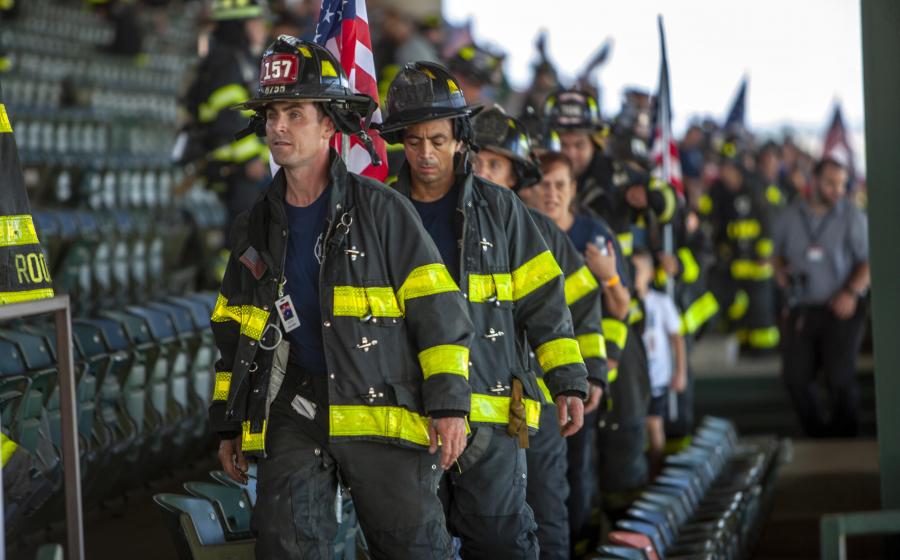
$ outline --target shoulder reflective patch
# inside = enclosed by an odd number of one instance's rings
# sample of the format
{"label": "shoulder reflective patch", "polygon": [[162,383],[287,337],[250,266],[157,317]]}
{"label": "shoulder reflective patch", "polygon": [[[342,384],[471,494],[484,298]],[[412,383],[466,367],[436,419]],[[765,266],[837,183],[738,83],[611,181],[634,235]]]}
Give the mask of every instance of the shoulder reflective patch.
{"label": "shoulder reflective patch", "polygon": [[207,123],[215,120],[221,110],[245,102],[249,99],[249,93],[246,87],[241,84],[229,84],[216,89],[212,92],[206,102],[202,103],[199,107],[198,112],[198,117],[201,123]]}
{"label": "shoulder reflective patch", "polygon": [[541,368],[545,373],[550,371],[555,368],[570,364],[583,364],[580,348],[576,340],[569,338],[559,338],[540,345],[535,351],[536,356]]}
{"label": "shoulder reflective patch", "polygon": [[517,301],[523,298],[563,273],[550,251],[544,251],[512,272],[513,294],[513,299]]}
{"label": "shoulder reflective patch", "polygon": [[33,223],[32,215],[22,215],[0,216],[0,247],[6,247],[38,244],[38,238]]}
{"label": "shoulder reflective patch", "polygon": [[598,288],[600,288],[595,278],[587,266],[583,266],[569,276],[565,280],[565,289],[566,303],[570,306]]}
{"label": "shoulder reflective patch", "polygon": [[13,131],[12,127],[7,114],[6,109],[4,104],[0,103],[0,133],[12,133]]}
{"label": "shoulder reflective patch", "polygon": [[468,279],[469,281],[469,292],[468,297],[470,302],[479,303],[498,301],[512,301],[513,297],[512,276],[507,273],[498,273],[496,274],[470,274]]}
{"label": "shoulder reflective patch", "polygon": [[403,440],[423,446],[428,446],[430,442],[429,431],[429,419],[399,406],[334,405],[330,405],[329,410],[329,434],[333,437],[378,437]]}
{"label": "shoulder reflective patch", "polygon": [[677,256],[681,262],[683,271],[681,278],[682,281],[689,284],[697,281],[700,274],[700,268],[691,250],[685,246],[677,250]]}
{"label": "shoulder reflective patch", "polygon": [[350,316],[362,318],[368,315],[380,317],[389,317],[398,318],[403,316],[392,287],[374,287],[334,286],[334,295],[333,312],[335,316]]}
{"label": "shoulder reflective patch", "polygon": [[219,294],[210,320],[214,322],[236,321],[240,326],[240,333],[254,340],[260,339],[271,312],[251,305],[229,306],[228,301],[222,294]]}
{"label": "shoulder reflective patch", "polygon": [[4,434],[0,432],[0,466],[5,466],[15,452],[18,446],[18,444]]}
{"label": "shoulder reflective patch", "polygon": [[424,350],[417,355],[422,369],[424,378],[427,379],[433,375],[444,373],[459,375],[467,379],[469,374],[469,348],[459,345],[438,345]]}
{"label": "shoulder reflective patch", "polygon": [[458,287],[443,263],[435,263],[415,268],[403,283],[397,295],[400,308],[405,314],[405,304],[407,300],[447,292],[458,291]]}

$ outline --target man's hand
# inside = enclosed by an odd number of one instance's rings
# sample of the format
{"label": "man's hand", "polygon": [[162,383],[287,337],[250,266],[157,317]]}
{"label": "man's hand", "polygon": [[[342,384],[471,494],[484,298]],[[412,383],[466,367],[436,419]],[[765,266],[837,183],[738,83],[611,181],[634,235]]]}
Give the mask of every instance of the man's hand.
{"label": "man's hand", "polygon": [[583,426],[584,404],[581,398],[563,395],[556,397],[555,401],[558,409],[558,420],[561,428],[560,432],[563,437],[568,437],[575,434]]}
{"label": "man's hand", "polygon": [[661,252],[656,255],[663,269],[669,278],[675,279],[679,272],[679,262],[676,256]]}
{"label": "man's hand", "polygon": [[686,371],[682,369],[678,369],[672,379],[670,385],[670,389],[678,393],[682,393],[685,391],[687,384],[687,376]]}
{"label": "man's hand", "polygon": [[599,278],[604,282],[608,281],[617,274],[616,265],[616,255],[614,246],[611,240],[607,240],[607,254],[603,255],[600,248],[590,241],[586,246],[585,257],[586,264],[593,274]]}
{"label": "man's hand", "polygon": [[831,308],[834,313],[839,319],[844,320],[848,319],[853,316],[856,311],[857,301],[857,297],[846,289],[842,289],[833,297],[830,303]]}
{"label": "man's hand", "polygon": [[441,467],[447,471],[456,461],[465,449],[467,444],[465,419],[461,417],[446,417],[448,418],[431,419],[429,430],[430,442],[429,453],[433,454],[438,450],[440,437],[441,457]]}
{"label": "man's hand", "polygon": [[603,394],[603,390],[599,385],[590,384],[590,394],[588,399],[584,406],[584,413],[587,414],[592,412],[598,408]]}
{"label": "man's hand", "polygon": [[240,436],[231,440],[223,439],[220,443],[218,453],[218,457],[225,473],[233,480],[242,484],[247,484],[248,480],[247,472],[248,470],[248,463],[241,450],[241,440]]}

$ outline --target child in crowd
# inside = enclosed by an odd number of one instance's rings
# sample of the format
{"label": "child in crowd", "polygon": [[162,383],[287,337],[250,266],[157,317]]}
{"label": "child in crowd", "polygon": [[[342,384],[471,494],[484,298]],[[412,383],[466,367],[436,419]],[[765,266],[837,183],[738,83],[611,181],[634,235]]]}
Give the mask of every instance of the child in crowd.
{"label": "child in crowd", "polygon": [[651,287],[655,271],[652,257],[649,252],[637,250],[632,257],[635,270],[635,287],[644,315],[644,325],[642,337],[647,355],[651,389],[651,399],[646,423],[649,442],[648,460],[651,476],[655,476],[661,471],[665,440],[664,422],[668,411],[669,390],[681,393],[686,385],[686,352],[684,339],[680,333],[680,318],[672,297]]}

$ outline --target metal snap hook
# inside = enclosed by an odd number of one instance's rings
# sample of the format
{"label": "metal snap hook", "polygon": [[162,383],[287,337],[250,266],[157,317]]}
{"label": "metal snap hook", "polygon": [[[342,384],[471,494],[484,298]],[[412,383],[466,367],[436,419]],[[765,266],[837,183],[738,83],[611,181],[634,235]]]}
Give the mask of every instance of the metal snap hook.
{"label": "metal snap hook", "polygon": [[[259,347],[264,350],[273,350],[279,346],[283,340],[283,334],[280,328],[279,328],[273,323],[268,323],[259,341]],[[265,344],[264,340],[270,328],[274,328],[277,334],[277,340],[274,344],[270,346]]]}

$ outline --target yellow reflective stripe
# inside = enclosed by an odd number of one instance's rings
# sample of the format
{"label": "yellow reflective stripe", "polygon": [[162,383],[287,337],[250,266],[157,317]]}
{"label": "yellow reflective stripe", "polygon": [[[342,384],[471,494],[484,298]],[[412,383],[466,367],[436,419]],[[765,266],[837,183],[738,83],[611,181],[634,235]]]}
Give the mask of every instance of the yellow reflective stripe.
{"label": "yellow reflective stripe", "polygon": [[749,306],[749,297],[745,290],[738,290],[735,295],[733,302],[730,305],[727,311],[728,316],[732,321],[736,321],[742,318],[746,313]]}
{"label": "yellow reflective stripe", "polygon": [[578,343],[575,339],[569,338],[560,338],[543,343],[534,350],[539,364],[541,368],[545,373],[550,371],[555,368],[570,364],[584,363],[581,354]]}
{"label": "yellow reflective stripe", "polygon": [[773,243],[771,239],[766,238],[762,238],[757,241],[756,246],[757,255],[761,258],[767,258],[771,256],[773,251]]}
{"label": "yellow reflective stripe", "polygon": [[9,292],[0,292],[0,304],[7,304],[23,302],[41,299],[50,298],[54,296],[54,292],[52,288],[44,288],[39,289]]}
{"label": "yellow reflective stripe", "polygon": [[458,291],[458,287],[443,263],[435,263],[417,267],[408,275],[397,294],[400,310],[405,314],[406,300],[447,292]]}
{"label": "yellow reflective stripe", "polygon": [[12,62],[10,58],[4,56],[0,56],[0,72],[5,72],[9,70],[12,66]]}
{"label": "yellow reflective stripe", "polygon": [[250,98],[249,93],[245,86],[238,84],[231,84],[220,87],[212,92],[206,102],[200,105],[198,118],[201,123],[207,123],[214,120],[222,109],[248,101]]}
{"label": "yellow reflective stripe", "polygon": [[650,190],[659,192],[663,195],[665,203],[663,211],[659,216],[660,223],[666,223],[670,221],[674,215],[677,206],[677,202],[673,188],[665,182],[654,177],[650,184]]}
{"label": "yellow reflective stripe", "polygon": [[351,316],[361,318],[368,316],[387,317],[403,317],[392,287],[372,287],[334,286],[334,295],[333,312],[335,316]]}
{"label": "yellow reflective stripe", "polygon": [[581,334],[576,337],[579,347],[581,355],[583,359],[596,358],[600,358],[604,359],[607,357],[605,340],[602,334],[598,333]]}
{"label": "yellow reflective stripe", "polygon": [[513,300],[520,300],[558,276],[562,276],[562,271],[550,251],[544,251],[519,267],[512,272]]}
{"label": "yellow reflective stripe", "polygon": [[[469,418],[471,422],[507,424],[509,420],[510,397],[480,394],[472,394],[471,407]],[[523,401],[526,411],[526,419],[528,426],[537,429],[539,425],[541,403],[524,397]]]}
{"label": "yellow reflective stripe", "polygon": [[469,350],[466,346],[447,344],[449,345],[440,345],[428,348],[420,352],[418,356],[425,380],[433,375],[445,373],[459,375],[468,379]]}
{"label": "yellow reflective stripe", "polygon": [[554,400],[547,385],[545,381],[542,377],[537,377],[537,383],[540,390],[548,403],[553,403]]}
{"label": "yellow reflective stripe", "polygon": [[0,467],[5,466],[8,462],[19,445],[0,431]]}
{"label": "yellow reflective stripe", "polygon": [[628,333],[627,326],[621,321],[609,318],[602,320],[602,329],[605,339],[619,348],[623,350],[627,341]]}
{"label": "yellow reflective stripe", "polygon": [[429,431],[429,419],[399,406],[334,405],[330,405],[329,410],[329,432],[331,437],[380,437],[405,440],[419,445],[426,446],[430,444]]}
{"label": "yellow reflective stripe", "polygon": [[727,234],[729,238],[736,239],[751,239],[759,236],[761,232],[761,225],[756,219],[746,219],[732,222],[727,225]]}
{"label": "yellow reflective stripe", "polygon": [[225,162],[242,163],[254,157],[262,157],[264,153],[264,146],[255,135],[248,135],[241,139],[215,149],[211,154],[211,158],[216,161]]}
{"label": "yellow reflective stripe", "polygon": [[664,268],[661,265],[656,268],[654,281],[655,285],[660,287],[664,287],[668,280],[668,276],[666,273]]}
{"label": "yellow reflective stripe", "polygon": [[230,320],[237,322],[240,326],[240,333],[255,340],[259,340],[262,334],[269,317],[270,312],[254,306],[249,305],[233,306],[228,306],[228,300],[220,293],[218,296],[211,318],[215,322],[224,322]]}
{"label": "yellow reflective stripe", "polygon": [[468,279],[469,281],[469,292],[468,297],[470,302],[479,303],[496,300],[505,301],[512,301],[513,297],[512,282],[512,276],[507,273],[499,273],[497,274],[470,274]]}
{"label": "yellow reflective stripe", "polygon": [[708,291],[706,293],[691,304],[682,316],[681,329],[681,334],[694,334],[697,330],[717,313],[719,309],[718,302],[712,293]]}
{"label": "yellow reflective stripe", "polygon": [[644,318],[644,314],[639,303],[638,299],[631,299],[629,306],[629,310],[627,318],[629,326],[639,322]]}
{"label": "yellow reflective stripe", "polygon": [[226,401],[229,395],[232,376],[232,372],[228,371],[217,371],[215,374],[215,379],[212,400],[215,401]]}
{"label": "yellow reflective stripe", "polygon": [[630,232],[624,232],[616,236],[622,251],[623,256],[631,256],[633,252],[633,234]]}
{"label": "yellow reflective stripe", "polygon": [[565,295],[567,305],[571,305],[578,301],[599,287],[595,278],[587,266],[583,266],[569,276],[565,280]]}
{"label": "yellow reflective stripe", "polygon": [[732,278],[740,280],[764,280],[772,277],[773,273],[773,269],[771,263],[766,262],[760,263],[750,260],[739,260],[731,262],[731,272]]}
{"label": "yellow reflective stripe", "polygon": [[3,103],[0,103],[0,133],[12,133],[13,131],[12,127],[7,114],[5,106]]}
{"label": "yellow reflective stripe", "polygon": [[682,265],[682,272],[681,279],[683,282],[688,284],[693,283],[699,278],[700,272],[700,268],[691,250],[686,247],[682,247],[677,250],[677,255]]}
{"label": "yellow reflective stripe", "polygon": [[265,439],[267,427],[267,421],[263,420],[261,432],[251,432],[250,421],[246,421],[242,422],[241,450],[244,452],[252,451],[261,452],[265,450]]}
{"label": "yellow reflective stripe", "polygon": [[762,349],[770,349],[778,346],[780,339],[780,334],[778,328],[773,326],[773,327],[758,329],[753,329],[749,331],[747,341],[751,347]]}
{"label": "yellow reflective stripe", "polygon": [[768,186],[765,193],[767,200],[771,205],[776,206],[780,206],[783,200],[782,196],[781,191],[776,185],[773,184]]}
{"label": "yellow reflective stripe", "polygon": [[612,368],[608,371],[607,382],[608,384],[616,381],[618,376],[618,368],[616,367],[617,368]]}
{"label": "yellow reflective stripe", "polygon": [[710,214],[713,209],[713,202],[711,197],[707,194],[702,194],[698,200],[697,207],[700,214],[706,215]]}
{"label": "yellow reflective stripe", "polygon": [[6,247],[35,244],[39,243],[31,215],[24,214],[18,215],[0,216],[0,247]]}

